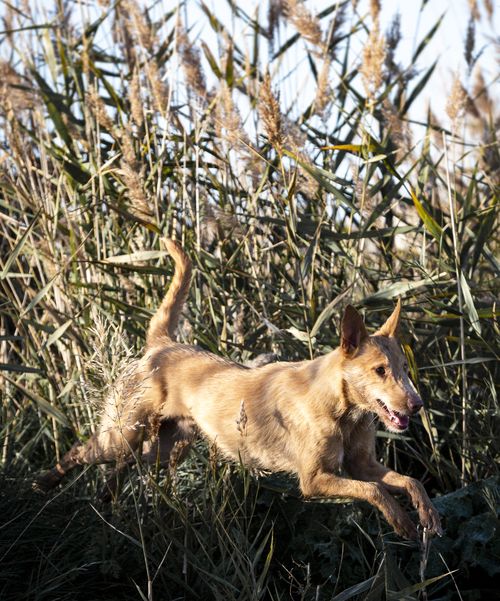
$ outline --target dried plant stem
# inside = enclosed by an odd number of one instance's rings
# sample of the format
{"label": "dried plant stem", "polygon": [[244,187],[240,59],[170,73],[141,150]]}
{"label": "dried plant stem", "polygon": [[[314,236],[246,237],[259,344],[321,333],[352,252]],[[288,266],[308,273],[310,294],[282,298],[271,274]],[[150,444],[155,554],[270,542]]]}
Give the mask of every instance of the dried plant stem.
{"label": "dried plant stem", "polygon": [[456,213],[455,205],[452,192],[449,165],[446,134],[444,131],[442,134],[445,157],[445,166],[448,197],[453,244],[456,277],[460,317],[459,321],[460,327],[460,352],[461,364],[460,368],[462,387],[461,385],[462,407],[462,443],[463,451],[461,459],[461,473],[462,485],[466,485],[466,467],[469,460],[469,451],[467,421],[467,383],[466,368],[465,333],[463,312],[464,310],[464,300],[462,288],[462,274],[460,265],[459,248],[455,213]]}

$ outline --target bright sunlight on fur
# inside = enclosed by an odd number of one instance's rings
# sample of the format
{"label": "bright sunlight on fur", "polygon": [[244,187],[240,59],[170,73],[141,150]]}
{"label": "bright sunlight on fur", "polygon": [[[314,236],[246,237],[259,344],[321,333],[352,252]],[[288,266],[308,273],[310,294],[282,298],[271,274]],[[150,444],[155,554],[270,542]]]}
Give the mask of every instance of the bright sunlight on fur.
{"label": "bright sunlight on fur", "polygon": [[[375,415],[391,433],[407,430],[411,416],[420,410],[423,404],[408,376],[408,367],[396,337],[400,321],[401,305],[399,300],[393,313],[374,335],[369,335],[359,313],[350,305],[346,308],[341,327],[341,343],[339,348],[314,360],[295,362],[276,362],[252,368],[232,362],[193,346],[178,343],[173,339],[191,282],[191,262],[178,243],[166,238],[165,244],[175,263],[175,274],[167,293],[148,328],[145,355],[127,367],[107,401],[98,432],[85,444],[76,444],[53,469],[39,476],[34,487],[45,492],[57,484],[76,465],[116,462],[118,469],[138,455],[147,461],[169,462],[173,453],[183,456],[199,432],[216,445],[228,460],[241,461],[249,467],[296,474],[303,496],[344,497],[366,501],[377,507],[399,535],[414,540],[417,536],[416,526],[391,493],[406,493],[417,511],[421,525],[431,533],[441,534],[440,518],[420,481],[383,467],[375,457]],[[108,480],[108,494],[115,494],[117,477]],[[352,478],[340,475],[345,470]]]}

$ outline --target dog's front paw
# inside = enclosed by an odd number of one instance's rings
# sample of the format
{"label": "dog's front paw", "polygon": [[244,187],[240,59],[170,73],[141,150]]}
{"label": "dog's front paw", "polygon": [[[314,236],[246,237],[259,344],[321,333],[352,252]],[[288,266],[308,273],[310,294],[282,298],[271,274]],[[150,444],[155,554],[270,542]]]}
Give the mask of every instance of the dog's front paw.
{"label": "dog's front paw", "polygon": [[418,540],[418,534],[417,529],[415,525],[407,513],[403,511],[397,513],[397,515],[393,516],[388,520],[390,524],[398,535],[403,538],[414,541]]}
{"label": "dog's front paw", "polygon": [[443,535],[443,530],[441,524],[440,517],[438,512],[432,503],[430,501],[419,508],[419,517],[421,525],[431,534],[441,536]]}

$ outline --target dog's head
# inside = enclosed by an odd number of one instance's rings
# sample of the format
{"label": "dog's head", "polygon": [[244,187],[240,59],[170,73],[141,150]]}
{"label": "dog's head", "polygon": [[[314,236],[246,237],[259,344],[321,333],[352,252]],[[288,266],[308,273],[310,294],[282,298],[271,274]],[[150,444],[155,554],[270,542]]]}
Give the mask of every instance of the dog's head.
{"label": "dog's head", "polygon": [[401,432],[407,429],[410,417],[421,409],[423,403],[408,375],[408,365],[397,338],[401,308],[401,304],[399,300],[395,310],[381,328],[374,335],[368,336],[362,317],[351,305],[346,308],[342,322],[341,335],[341,348],[344,356],[343,367],[343,377],[349,391],[350,400],[363,410],[376,413],[389,431]]}

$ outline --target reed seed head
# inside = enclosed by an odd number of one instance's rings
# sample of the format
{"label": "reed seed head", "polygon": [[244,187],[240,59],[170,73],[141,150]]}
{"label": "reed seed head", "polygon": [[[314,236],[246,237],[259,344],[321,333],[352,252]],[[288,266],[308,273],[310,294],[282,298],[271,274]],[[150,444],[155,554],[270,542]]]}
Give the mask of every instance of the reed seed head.
{"label": "reed seed head", "polygon": [[204,74],[201,63],[199,49],[194,46],[189,39],[186,31],[179,22],[177,29],[177,47],[181,60],[182,67],[185,75],[187,85],[193,90],[200,99],[205,100],[208,98],[205,75]]}
{"label": "reed seed head", "polygon": [[477,0],[468,0],[471,16],[474,20],[479,21],[480,19],[480,14]]}
{"label": "reed seed head", "polygon": [[142,127],[144,118],[143,109],[143,105],[141,95],[141,88],[139,71],[136,67],[133,72],[128,93],[128,97],[130,104],[131,116],[134,123],[140,128]]}
{"label": "reed seed head", "polygon": [[464,52],[465,59],[467,64],[469,73],[471,72],[474,62],[475,35],[475,21],[471,14],[468,25],[465,43]]}
{"label": "reed seed head", "polygon": [[99,125],[110,133],[115,133],[115,125],[108,113],[104,102],[98,93],[96,87],[92,85],[87,89],[85,96],[86,103]]}
{"label": "reed seed head", "polygon": [[455,126],[458,120],[462,115],[465,108],[467,95],[463,86],[457,73],[454,78],[451,92],[446,105],[446,112],[454,126]]}
{"label": "reed seed head", "polygon": [[324,61],[318,75],[317,87],[314,104],[314,110],[318,115],[322,116],[331,98],[332,92],[330,85],[330,78],[329,80],[330,72],[331,60],[328,56]]}
{"label": "reed seed head", "polygon": [[374,22],[379,20],[379,16],[381,8],[381,5],[380,0],[370,0],[370,12],[372,19]]}
{"label": "reed seed head", "polygon": [[386,44],[384,36],[380,32],[378,22],[376,22],[370,33],[367,43],[364,48],[363,55],[363,59],[360,71],[368,100],[372,102],[382,83],[383,71],[383,67],[386,55]]}
{"label": "reed seed head", "polygon": [[258,110],[263,123],[263,127],[270,144],[280,153],[283,142],[282,119],[278,98],[274,94],[271,87],[271,79],[268,71],[265,75],[259,91]]}
{"label": "reed seed head", "polygon": [[302,2],[298,0],[284,0],[283,11],[285,16],[301,35],[304,39],[315,46],[319,47],[323,47],[322,36],[322,32],[319,20],[310,13]]}

